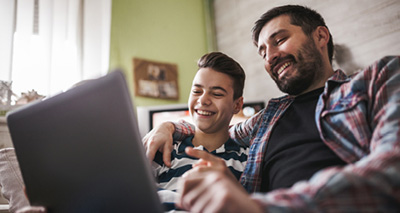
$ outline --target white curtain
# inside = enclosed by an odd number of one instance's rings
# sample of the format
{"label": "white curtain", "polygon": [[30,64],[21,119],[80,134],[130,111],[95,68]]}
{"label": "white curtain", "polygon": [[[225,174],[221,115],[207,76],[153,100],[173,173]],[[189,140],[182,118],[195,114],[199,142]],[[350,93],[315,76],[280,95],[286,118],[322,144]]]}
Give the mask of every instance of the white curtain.
{"label": "white curtain", "polygon": [[[23,92],[34,90],[43,95],[50,96],[66,90],[79,81],[90,78],[95,78],[105,74],[108,68],[109,37],[111,6],[111,0],[1,0],[0,7],[0,15],[1,25],[6,27],[0,31],[0,43],[2,47],[0,51],[1,60],[0,65],[1,72],[0,80],[12,81],[12,89],[17,95]],[[88,54],[92,57],[83,57]],[[97,37],[89,37],[94,35]]]}

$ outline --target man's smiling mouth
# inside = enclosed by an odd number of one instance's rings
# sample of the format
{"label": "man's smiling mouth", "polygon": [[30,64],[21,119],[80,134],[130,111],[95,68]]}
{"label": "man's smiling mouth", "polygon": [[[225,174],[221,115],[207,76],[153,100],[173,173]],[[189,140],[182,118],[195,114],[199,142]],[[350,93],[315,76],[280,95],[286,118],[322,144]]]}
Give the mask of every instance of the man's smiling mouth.
{"label": "man's smiling mouth", "polygon": [[278,76],[289,66],[293,63],[291,62],[287,62],[285,63],[281,66],[280,67],[277,72],[276,72]]}

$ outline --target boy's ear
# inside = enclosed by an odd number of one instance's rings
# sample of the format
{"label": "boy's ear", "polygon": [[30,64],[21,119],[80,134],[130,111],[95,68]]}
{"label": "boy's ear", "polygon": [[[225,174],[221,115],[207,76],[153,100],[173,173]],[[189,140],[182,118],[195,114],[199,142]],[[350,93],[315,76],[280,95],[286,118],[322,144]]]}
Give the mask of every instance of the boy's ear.
{"label": "boy's ear", "polygon": [[243,106],[243,97],[241,97],[237,98],[234,102],[234,108],[233,113],[235,114],[239,113]]}

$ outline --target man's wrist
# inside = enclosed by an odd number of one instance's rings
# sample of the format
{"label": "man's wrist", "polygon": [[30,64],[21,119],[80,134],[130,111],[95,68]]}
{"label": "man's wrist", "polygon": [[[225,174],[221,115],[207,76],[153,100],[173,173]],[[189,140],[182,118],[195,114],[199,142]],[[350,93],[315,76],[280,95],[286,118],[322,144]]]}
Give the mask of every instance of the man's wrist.
{"label": "man's wrist", "polygon": [[167,130],[172,134],[175,132],[175,126],[174,122],[168,121],[164,123]]}

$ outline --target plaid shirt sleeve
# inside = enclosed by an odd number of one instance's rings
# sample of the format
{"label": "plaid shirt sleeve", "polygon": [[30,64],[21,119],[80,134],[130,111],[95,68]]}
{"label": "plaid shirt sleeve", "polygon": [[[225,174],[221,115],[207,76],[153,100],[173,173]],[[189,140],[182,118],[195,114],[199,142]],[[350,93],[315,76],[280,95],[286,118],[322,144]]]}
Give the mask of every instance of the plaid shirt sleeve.
{"label": "plaid shirt sleeve", "polygon": [[262,121],[262,116],[263,118],[265,109],[260,110],[257,114],[242,122],[234,125],[230,127],[229,132],[231,138],[238,144],[247,147],[249,147],[256,136],[255,135],[256,131],[260,126],[260,121]]}
{"label": "plaid shirt sleeve", "polygon": [[337,154],[349,164],[343,167],[331,167],[320,171],[307,181],[298,182],[291,188],[278,190],[265,194],[258,193],[252,194],[252,198],[264,206],[266,211],[278,212],[400,212],[400,57],[385,57],[368,68],[346,80],[329,80],[317,106],[316,119],[322,140]]}
{"label": "plaid shirt sleeve", "polygon": [[173,135],[174,142],[175,141],[181,141],[185,139],[185,138],[189,136],[194,135],[195,131],[195,126],[189,122],[188,122],[184,120],[180,120],[179,122],[171,122],[173,123],[175,127],[175,131]]}

